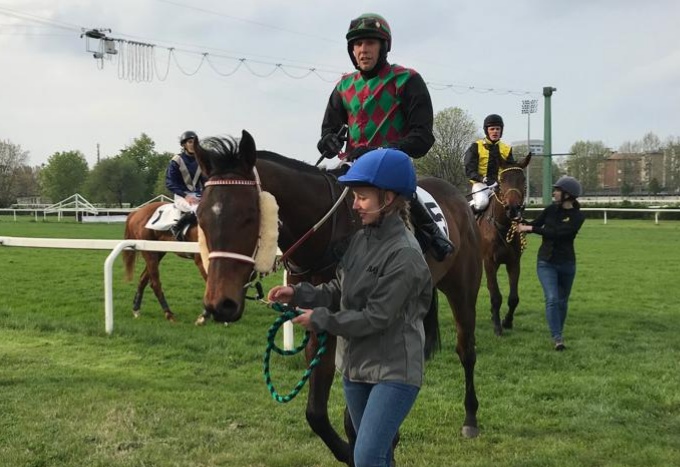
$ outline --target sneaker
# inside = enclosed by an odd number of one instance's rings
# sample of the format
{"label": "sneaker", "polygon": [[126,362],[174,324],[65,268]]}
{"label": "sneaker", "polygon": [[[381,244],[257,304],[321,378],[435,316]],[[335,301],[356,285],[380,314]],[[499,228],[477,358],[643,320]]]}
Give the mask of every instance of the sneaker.
{"label": "sneaker", "polygon": [[556,351],[564,351],[566,348],[561,338],[555,340],[555,347],[554,347]]}

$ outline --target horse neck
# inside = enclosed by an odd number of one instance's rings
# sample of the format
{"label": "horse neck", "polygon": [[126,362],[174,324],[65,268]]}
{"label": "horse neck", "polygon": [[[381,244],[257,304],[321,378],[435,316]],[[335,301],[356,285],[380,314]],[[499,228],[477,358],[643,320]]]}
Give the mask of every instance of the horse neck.
{"label": "horse neck", "polygon": [[[331,209],[334,201],[328,180],[319,172],[306,171],[297,169],[293,166],[286,164],[284,156],[278,156],[281,160],[274,158],[265,159],[257,158],[257,169],[261,179],[263,190],[269,192],[276,198],[279,209],[279,219],[283,224],[280,230],[279,244],[282,249],[287,248],[301,237]],[[330,238],[326,238],[326,245],[330,239]]]}

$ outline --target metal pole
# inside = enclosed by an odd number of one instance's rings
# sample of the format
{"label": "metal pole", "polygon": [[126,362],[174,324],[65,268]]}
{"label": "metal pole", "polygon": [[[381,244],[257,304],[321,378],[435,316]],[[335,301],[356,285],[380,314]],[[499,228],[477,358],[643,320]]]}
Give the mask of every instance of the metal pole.
{"label": "metal pole", "polygon": [[553,87],[543,87],[543,95],[545,99],[544,108],[544,143],[543,166],[543,204],[547,206],[551,203],[552,181],[552,162],[551,131],[551,96],[557,89]]}
{"label": "metal pole", "polygon": [[[530,205],[531,196],[530,187],[530,164],[525,168],[527,169],[526,182],[527,205]],[[530,140],[530,122],[531,108],[527,113],[528,122],[527,123],[527,153],[531,153]]]}

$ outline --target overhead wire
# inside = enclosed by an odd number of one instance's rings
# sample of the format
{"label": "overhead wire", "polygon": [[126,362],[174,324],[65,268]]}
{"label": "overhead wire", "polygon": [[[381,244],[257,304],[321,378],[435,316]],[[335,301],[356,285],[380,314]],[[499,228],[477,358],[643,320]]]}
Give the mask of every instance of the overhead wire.
{"label": "overhead wire", "polygon": [[[133,82],[150,82],[155,77],[161,81],[167,80],[169,73],[171,59],[183,75],[190,76],[197,74],[205,62],[220,76],[227,77],[232,76],[242,67],[255,76],[261,78],[269,78],[279,70],[286,76],[292,79],[300,80],[313,75],[326,82],[334,82],[345,72],[310,66],[293,65],[289,63],[304,63],[299,61],[278,58],[276,62],[218,54],[210,54],[204,51],[185,50],[174,47],[165,47],[157,44],[119,38],[106,38],[114,41],[119,45],[118,62],[118,77]],[[501,95],[509,94],[517,96],[541,94],[536,92],[498,88],[490,88],[452,83],[448,84],[432,82],[426,82],[427,87],[434,91],[450,90],[457,94],[464,94],[470,92]],[[331,42],[337,42],[330,39],[226,14],[171,0],[156,0],[160,2],[194,10],[288,33],[306,36]],[[87,29],[67,22],[49,19],[10,8],[0,6],[0,14],[22,20],[36,22],[51,27],[84,33]],[[201,60],[193,71],[185,69],[175,55],[178,51],[201,55]],[[236,61],[235,67],[229,72],[220,72],[216,66],[209,58],[214,57]],[[158,71],[155,51],[161,47],[168,51],[165,72],[161,75]],[[250,66],[251,63],[272,66],[271,70],[266,72],[257,71]],[[176,43],[193,48],[209,49],[225,52],[223,49]],[[303,70],[302,74],[292,74],[287,69]],[[333,74],[332,78],[326,79],[320,73]],[[139,36],[119,34],[117,36],[134,38]],[[101,43],[100,51],[104,50]]]}

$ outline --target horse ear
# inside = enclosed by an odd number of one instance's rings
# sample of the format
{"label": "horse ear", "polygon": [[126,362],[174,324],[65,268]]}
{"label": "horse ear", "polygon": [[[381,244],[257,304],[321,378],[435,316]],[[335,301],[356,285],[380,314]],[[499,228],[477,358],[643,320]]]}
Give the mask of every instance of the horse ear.
{"label": "horse ear", "polygon": [[252,136],[246,130],[242,130],[242,136],[239,145],[239,154],[247,164],[251,167],[255,166],[256,158],[256,148],[254,140]]}
{"label": "horse ear", "polygon": [[530,151],[517,165],[523,169],[526,168],[529,164],[531,160],[533,153]]}
{"label": "horse ear", "polygon": [[198,162],[202,172],[205,177],[210,178],[212,170],[212,165],[208,153],[206,153],[200,145],[199,141],[196,139],[194,150],[195,156]]}

